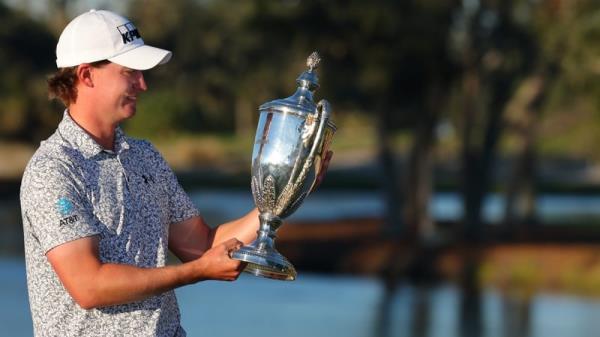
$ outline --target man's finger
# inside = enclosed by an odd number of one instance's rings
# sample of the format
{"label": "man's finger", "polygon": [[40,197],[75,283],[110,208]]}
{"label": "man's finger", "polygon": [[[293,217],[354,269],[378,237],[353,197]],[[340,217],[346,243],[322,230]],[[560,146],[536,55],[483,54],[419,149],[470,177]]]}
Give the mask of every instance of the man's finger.
{"label": "man's finger", "polygon": [[235,238],[232,238],[223,243],[225,249],[230,258],[232,257],[232,253],[239,249],[243,246],[243,243]]}
{"label": "man's finger", "polygon": [[334,151],[330,150],[326,153],[326,161],[328,164],[331,159],[333,155],[333,152]]}
{"label": "man's finger", "polygon": [[315,183],[312,188],[311,192],[315,190],[316,190],[317,186],[318,188],[322,182],[323,181],[327,171],[331,159],[333,155],[333,151],[329,150],[331,151],[327,151],[322,161],[320,170],[319,174],[316,179]]}
{"label": "man's finger", "polygon": [[240,262],[236,270],[239,272],[242,272],[246,266],[247,264],[247,262],[240,261]]}
{"label": "man's finger", "polygon": [[228,250],[233,249],[239,245],[240,243],[240,241],[235,238],[232,238],[224,242],[223,243],[224,247]]}

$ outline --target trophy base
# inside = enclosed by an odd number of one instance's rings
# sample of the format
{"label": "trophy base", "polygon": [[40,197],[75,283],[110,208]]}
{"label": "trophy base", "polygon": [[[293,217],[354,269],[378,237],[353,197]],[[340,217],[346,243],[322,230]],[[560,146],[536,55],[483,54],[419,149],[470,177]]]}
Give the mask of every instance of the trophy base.
{"label": "trophy base", "polygon": [[245,246],[232,253],[232,259],[238,260],[248,263],[243,271],[253,275],[273,279],[291,281],[295,280],[297,275],[295,268],[287,259],[273,248],[267,249],[258,249],[251,246]]}

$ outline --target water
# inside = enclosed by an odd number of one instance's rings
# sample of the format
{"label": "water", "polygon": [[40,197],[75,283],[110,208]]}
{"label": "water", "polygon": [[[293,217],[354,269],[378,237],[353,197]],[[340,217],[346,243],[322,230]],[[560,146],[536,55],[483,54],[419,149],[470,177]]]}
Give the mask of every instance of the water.
{"label": "water", "polygon": [[[295,282],[275,281],[243,275],[237,282],[204,282],[178,289],[177,293],[182,313],[182,324],[190,336],[228,337],[232,336],[325,337],[371,337],[381,330],[382,315],[387,317],[385,329],[387,336],[410,337],[460,337],[460,291],[452,285],[442,285],[429,288],[421,288],[402,283],[393,294],[387,296],[381,283],[377,279],[356,277],[340,277],[301,273]],[[600,301],[558,294],[536,294],[529,303],[525,330],[510,330],[518,308],[499,292],[489,289],[482,293],[481,337],[521,336],[536,337],[596,337],[600,328]],[[0,336],[13,337],[32,336],[32,328],[27,298],[24,262],[20,259],[2,258],[0,262]],[[384,312],[381,303],[389,303]]]}
{"label": "water", "polygon": [[[333,220],[344,218],[380,217],[384,212],[385,203],[381,194],[374,191],[319,191],[307,198],[299,209],[287,219],[291,221],[300,220],[304,221]],[[573,224],[573,219],[600,219],[600,196],[588,195],[562,194],[564,195],[543,195],[538,197],[536,203],[539,218],[542,223],[550,225],[560,223]],[[203,213],[210,223],[219,223],[240,215],[254,207],[250,190],[220,190],[204,189],[195,191],[190,194],[195,203]],[[450,192],[448,193],[435,193],[429,204],[429,211],[433,218],[439,221],[456,221],[461,219],[463,215],[462,200],[459,194]],[[505,207],[505,199],[499,194],[490,194],[485,199],[483,205],[483,219],[490,223],[497,223],[501,221]]]}
{"label": "water", "polygon": [[190,336],[282,336],[295,337],[318,336],[372,336],[377,305],[382,292],[379,282],[373,279],[324,276],[301,274],[295,282],[276,281],[244,275],[235,283],[217,282],[209,282],[182,288],[177,292],[182,310],[182,323]]}
{"label": "water", "polygon": [[[460,313],[461,291],[455,287],[447,284],[431,288],[421,288],[408,284],[399,285],[396,292],[388,295],[379,280],[370,278],[326,276],[300,272],[299,280],[292,282],[281,282],[246,276],[234,283],[206,282],[176,290],[182,311],[182,324],[191,336],[223,336],[242,335],[246,337],[259,336],[329,336],[369,337],[385,331],[383,336],[428,337],[461,337]],[[580,337],[597,336],[600,329],[600,301],[567,295],[541,293],[533,295],[525,305],[517,303],[493,289],[487,289],[481,295],[481,330],[478,336],[487,337],[521,336],[534,337]],[[16,337],[33,335],[27,299],[24,264],[21,258],[4,258],[0,257],[0,336]],[[290,222],[376,216],[382,214],[384,204],[380,195],[374,192],[355,191],[341,192],[320,191],[306,200],[302,207],[289,218]],[[254,206],[250,191],[199,190],[191,193],[193,200],[210,223],[220,223],[242,215]],[[541,220],[548,224],[557,223],[573,217],[600,219],[600,196],[561,195],[539,197],[537,203]],[[0,203],[0,248],[9,252],[22,252],[22,235],[17,204],[13,201]],[[437,193],[430,203],[430,211],[437,220],[457,220],[463,215],[460,197],[453,193]],[[501,196],[491,195],[484,202],[484,217],[491,222],[500,220],[504,206]]]}
{"label": "water", "polygon": [[[357,218],[380,217],[384,212],[385,203],[381,194],[375,191],[329,191],[323,190],[313,194],[305,200],[301,207],[286,220],[291,221],[305,221],[336,220],[342,218]],[[539,218],[542,223],[551,225],[558,223],[573,224],[574,219],[581,220],[595,219],[600,220],[600,196],[590,195],[543,195],[538,197],[536,204]],[[212,224],[222,223],[242,215],[254,207],[253,201],[250,189],[242,190],[199,189],[191,192],[190,196],[208,222]],[[439,221],[457,221],[463,217],[462,200],[458,193],[435,193],[429,204],[429,211],[433,218]],[[483,219],[490,223],[497,223],[501,221],[503,216],[505,201],[501,195],[491,194],[485,198],[483,205]],[[17,228],[20,236],[20,215],[17,202],[13,201],[0,202],[0,222],[7,224],[9,228]],[[11,235],[11,240],[18,239],[12,231],[8,232],[5,228],[0,230],[3,236]],[[0,243],[9,240],[0,238]]]}
{"label": "water", "polygon": [[12,259],[0,258],[0,336],[13,337],[32,336],[33,332],[27,297],[27,291],[24,260],[18,259]]}
{"label": "water", "polygon": [[[299,209],[287,219],[286,223],[313,221],[321,221],[356,218],[381,217],[385,204],[382,195],[374,191],[332,191],[322,190],[309,196]],[[540,222],[545,225],[579,225],[600,222],[600,195],[543,195],[538,197],[536,204]],[[199,189],[189,193],[192,199],[209,224],[219,224],[241,216],[254,207],[250,189],[233,190]],[[21,217],[17,200],[0,201],[0,254],[20,255],[23,251]],[[462,201],[458,193],[436,193],[430,201],[429,210],[433,218],[439,221],[457,221],[463,216]],[[484,199],[483,210],[484,220],[489,223],[499,223],[502,219],[505,201],[503,197],[497,194],[492,194]]]}
{"label": "water", "polygon": [[[295,282],[281,282],[244,275],[236,282],[222,282],[210,281],[178,289],[177,293],[182,313],[182,324],[190,336],[277,336],[301,337],[312,336],[371,336],[374,312],[382,292],[379,283],[375,279],[323,276],[302,274]],[[0,308],[0,336],[15,337],[32,335],[32,330],[27,297],[24,262],[19,259],[0,259],[0,297],[2,301]]]}

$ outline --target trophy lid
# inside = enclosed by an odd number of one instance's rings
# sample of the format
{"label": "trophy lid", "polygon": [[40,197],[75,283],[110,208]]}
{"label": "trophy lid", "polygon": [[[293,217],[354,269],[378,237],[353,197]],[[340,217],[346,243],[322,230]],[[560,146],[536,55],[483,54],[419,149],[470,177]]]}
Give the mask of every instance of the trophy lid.
{"label": "trophy lid", "polygon": [[298,87],[295,93],[291,96],[283,99],[279,99],[268,102],[260,106],[258,110],[272,110],[287,113],[297,114],[303,116],[314,112],[316,108],[316,105],[313,100],[313,93],[319,86],[318,81],[318,77],[315,70],[318,66],[321,60],[317,52],[315,50],[307,59],[307,64],[308,70],[304,71],[296,80]]}

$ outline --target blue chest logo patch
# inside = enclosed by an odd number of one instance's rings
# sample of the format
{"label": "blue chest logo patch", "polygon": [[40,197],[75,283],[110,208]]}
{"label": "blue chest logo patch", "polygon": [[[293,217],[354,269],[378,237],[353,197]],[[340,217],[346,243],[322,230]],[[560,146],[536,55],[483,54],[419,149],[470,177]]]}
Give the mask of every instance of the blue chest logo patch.
{"label": "blue chest logo patch", "polygon": [[56,206],[58,211],[62,216],[66,216],[70,214],[73,210],[74,206],[73,205],[67,198],[63,197],[62,197],[57,201]]}

